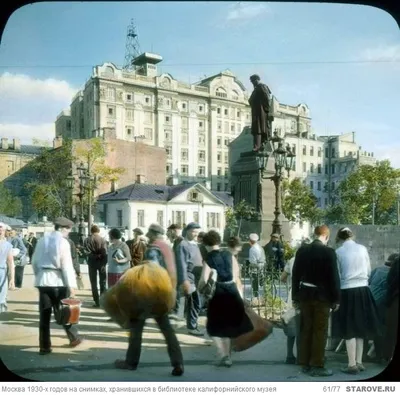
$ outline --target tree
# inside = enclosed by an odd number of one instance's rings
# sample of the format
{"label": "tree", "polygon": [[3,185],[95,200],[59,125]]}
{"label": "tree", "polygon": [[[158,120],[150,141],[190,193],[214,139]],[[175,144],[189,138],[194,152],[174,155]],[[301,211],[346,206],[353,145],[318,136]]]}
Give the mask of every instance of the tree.
{"label": "tree", "polygon": [[55,218],[59,216],[69,216],[71,211],[71,200],[67,188],[66,181],[71,169],[71,164],[73,160],[72,151],[72,145],[71,141],[64,141],[63,145],[56,149],[43,149],[41,154],[27,165],[32,170],[35,175],[35,179],[25,184],[25,188],[30,192],[32,204],[39,216],[46,216],[50,218]]}
{"label": "tree", "polygon": [[21,214],[22,210],[22,204],[19,198],[14,196],[10,190],[6,188],[3,184],[0,184],[0,213],[7,216],[15,217]]}
{"label": "tree", "polygon": [[256,210],[251,206],[244,200],[243,200],[232,208],[228,208],[225,212],[226,222],[226,227],[232,236],[237,230],[237,236],[241,235],[240,234],[243,219],[244,220],[249,220],[255,217],[257,214]]}
{"label": "tree", "polygon": [[335,193],[335,197],[338,199],[340,208],[331,208],[331,214],[335,212],[340,214],[346,220],[341,223],[357,223],[366,224],[370,223],[381,224],[388,224],[394,220],[389,217],[388,212],[393,211],[397,203],[398,192],[400,189],[400,169],[394,169],[390,164],[390,160],[378,161],[375,166],[371,165],[363,165],[341,182]]}
{"label": "tree", "polygon": [[282,209],[283,213],[288,220],[292,222],[300,222],[309,221],[312,223],[317,223],[322,217],[323,211],[317,207],[317,199],[312,192],[310,188],[303,184],[300,178],[295,178],[290,182],[286,179],[282,184],[282,192],[283,198]]}

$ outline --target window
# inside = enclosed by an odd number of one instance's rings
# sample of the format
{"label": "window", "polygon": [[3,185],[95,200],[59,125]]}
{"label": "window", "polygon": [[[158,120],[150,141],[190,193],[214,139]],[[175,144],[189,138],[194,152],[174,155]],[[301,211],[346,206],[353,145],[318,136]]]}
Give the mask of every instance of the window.
{"label": "window", "polygon": [[162,228],[164,225],[164,214],[162,210],[158,210],[157,213],[157,222]]}
{"label": "window", "polygon": [[153,139],[153,130],[150,128],[145,128],[144,130],[144,134],[146,139],[151,140]]}
{"label": "window", "polygon": [[314,148],[312,145],[310,148],[310,156],[314,156]]}
{"label": "window", "polygon": [[199,112],[203,112],[203,108],[204,109],[202,105],[199,105]]}
{"label": "window", "polygon": [[224,157],[224,163],[227,164],[228,164],[229,159],[228,154],[225,154]]}
{"label": "window", "polygon": [[228,114],[228,109],[225,109],[224,111],[224,115],[227,116]]}
{"label": "window", "polygon": [[318,149],[318,157],[321,157],[322,155],[322,149],[320,146]]}
{"label": "window", "polygon": [[328,192],[328,183],[327,180],[324,184],[324,192]]}
{"label": "window", "polygon": [[150,97],[145,97],[145,102],[146,104],[150,104]]}
{"label": "window", "polygon": [[199,213],[198,211],[194,211],[193,214],[193,220],[195,223],[199,223]]}
{"label": "window", "polygon": [[167,175],[172,175],[172,168],[171,164],[166,164],[166,171]]}
{"label": "window", "polygon": [[310,181],[310,189],[313,190],[314,188],[314,182],[312,181]]}
{"label": "window", "polygon": [[144,214],[144,210],[137,210],[137,226],[140,227],[145,227]]}
{"label": "window", "polygon": [[222,123],[223,122],[219,121],[217,123],[217,130],[219,130],[219,132],[222,128]]}
{"label": "window", "polygon": [[131,128],[127,128],[127,135],[128,137],[132,136],[132,129]]}
{"label": "window", "polygon": [[314,165],[312,162],[310,165],[310,173],[314,173]]}
{"label": "window", "polygon": [[219,106],[217,109],[217,114],[221,115],[219,114],[221,114],[221,109]]}
{"label": "window", "polygon": [[172,131],[170,130],[166,130],[164,131],[165,135],[165,140],[167,141],[171,141],[172,139]]}
{"label": "window", "polygon": [[294,143],[292,146],[292,151],[295,155],[296,153],[296,146]]}
{"label": "window", "polygon": [[121,210],[117,210],[117,225],[118,227],[122,227],[123,225],[123,211]]}
{"label": "window", "polygon": [[220,97],[225,98],[227,97],[227,93],[226,93],[225,89],[224,89],[220,87],[221,88],[217,88],[216,92],[216,96]]}
{"label": "window", "polygon": [[165,115],[165,123],[170,123],[171,122],[171,118],[168,114],[166,117]]}
{"label": "window", "polygon": [[167,146],[166,149],[166,154],[168,159],[172,159],[172,146]]}
{"label": "window", "polygon": [[320,164],[317,165],[317,170],[318,174],[321,174],[322,172],[322,165]]}
{"label": "window", "polygon": [[329,149],[327,148],[325,148],[325,157],[328,158],[329,156]]}
{"label": "window", "polygon": [[199,176],[204,177],[206,172],[205,168],[206,170],[205,166],[199,166],[198,169]]}
{"label": "window", "polygon": [[186,213],[183,211],[173,211],[172,214],[172,222],[176,224],[183,228],[184,225],[186,221]]}
{"label": "window", "polygon": [[204,125],[203,121],[199,121],[199,128],[203,128]]}
{"label": "window", "polygon": [[303,162],[303,172],[306,172],[307,171],[307,167],[306,162]]}
{"label": "window", "polygon": [[335,174],[335,164],[332,164],[331,167],[331,174]]}
{"label": "window", "polygon": [[325,174],[329,174],[329,169],[328,165],[325,165]]}
{"label": "window", "polygon": [[226,138],[224,140],[224,145],[227,146],[229,145],[229,140],[230,139]]}
{"label": "window", "polygon": [[126,119],[129,120],[133,120],[133,110],[131,109],[127,109],[126,112]]}
{"label": "window", "polygon": [[217,170],[217,174],[218,176],[222,176],[222,168],[218,168]]}
{"label": "window", "polygon": [[181,136],[181,143],[184,144],[188,144],[188,134],[186,133],[182,133]]}
{"label": "window", "polygon": [[235,125],[233,124],[231,124],[231,129],[230,127],[232,133],[233,132],[235,131]]}
{"label": "window", "polygon": [[186,110],[187,106],[187,104],[186,103],[182,103],[182,109],[185,110]]}
{"label": "window", "polygon": [[220,228],[220,214],[218,213],[207,212],[207,228]]}
{"label": "window", "polygon": [[217,191],[221,191],[221,183],[217,183]]}
{"label": "window", "polygon": [[219,136],[217,139],[217,146],[221,146],[221,142],[222,140]]}
{"label": "window", "polygon": [[152,124],[153,122],[153,114],[151,112],[147,111],[145,111],[144,114],[144,123],[147,124]]}
{"label": "window", "polygon": [[240,118],[240,114],[241,116],[240,111],[237,111],[236,116],[237,114],[237,118]]}
{"label": "window", "polygon": [[200,145],[204,146],[205,144],[205,135],[203,134],[199,134],[198,138],[199,142],[199,146]]}
{"label": "window", "polygon": [[181,160],[187,161],[188,159],[188,149],[181,149]]}
{"label": "window", "polygon": [[206,155],[205,151],[199,151],[198,154],[198,158],[199,162],[205,162],[206,156]]}
{"label": "window", "polygon": [[320,191],[321,191],[321,181],[318,181],[317,184],[317,190]]}
{"label": "window", "polygon": [[115,89],[113,88],[107,88],[106,94],[106,98],[109,100],[115,100]]}
{"label": "window", "polygon": [[331,157],[334,158],[335,158],[335,148],[332,147],[332,151],[331,149],[332,154]]}
{"label": "window", "polygon": [[182,175],[187,176],[188,174],[188,165],[182,165],[181,167],[181,171]]}
{"label": "window", "polygon": [[229,168],[225,168],[225,178],[228,178],[229,176]]}
{"label": "window", "polygon": [[133,101],[132,100],[132,94],[129,94],[129,92],[126,96],[126,100],[129,102]]}
{"label": "window", "polygon": [[303,146],[303,155],[306,155],[307,153],[307,148],[304,144]]}
{"label": "window", "polygon": [[317,199],[317,206],[320,207],[321,207],[321,199],[319,196]]}
{"label": "window", "polygon": [[112,107],[108,106],[108,115],[112,117],[115,115],[114,108],[115,107]]}
{"label": "window", "polygon": [[217,153],[217,162],[220,163],[222,162],[222,154],[221,153]]}

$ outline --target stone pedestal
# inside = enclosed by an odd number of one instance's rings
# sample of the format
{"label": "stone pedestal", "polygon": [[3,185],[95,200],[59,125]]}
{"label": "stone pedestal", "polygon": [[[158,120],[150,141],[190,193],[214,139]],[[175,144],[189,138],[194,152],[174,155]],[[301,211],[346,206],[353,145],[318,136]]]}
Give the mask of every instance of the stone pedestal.
{"label": "stone pedestal", "polygon": [[[257,233],[260,237],[261,244],[263,245],[269,241],[273,229],[272,224],[275,217],[274,213],[275,209],[275,186],[273,181],[265,178],[273,176],[275,172],[275,161],[272,154],[273,150],[272,146],[269,142],[263,153],[247,152],[242,153],[237,161],[232,166],[231,171],[232,189],[235,205],[244,200],[250,205],[255,208],[258,214],[258,218],[250,221],[242,221],[241,234]],[[288,220],[281,213],[280,220],[282,224],[282,233],[284,240],[290,241],[290,225]],[[264,167],[265,160],[267,160],[267,166],[262,175],[261,169]]]}

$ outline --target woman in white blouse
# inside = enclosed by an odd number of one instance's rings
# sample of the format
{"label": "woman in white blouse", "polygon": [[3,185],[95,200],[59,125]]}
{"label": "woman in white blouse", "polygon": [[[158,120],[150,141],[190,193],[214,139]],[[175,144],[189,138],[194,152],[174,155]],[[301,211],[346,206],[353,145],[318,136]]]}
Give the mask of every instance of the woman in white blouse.
{"label": "woman in white blouse", "polygon": [[356,243],[353,239],[353,233],[348,227],[340,228],[337,234],[337,242],[342,245],[336,250],[341,286],[341,300],[339,310],[332,317],[332,332],[334,337],[338,338],[345,339],[348,358],[348,365],[342,369],[342,372],[350,374],[357,374],[365,369],[362,362],[364,339],[374,338],[380,330],[380,326],[375,303],[368,285],[368,281],[371,271],[370,259],[366,247]]}

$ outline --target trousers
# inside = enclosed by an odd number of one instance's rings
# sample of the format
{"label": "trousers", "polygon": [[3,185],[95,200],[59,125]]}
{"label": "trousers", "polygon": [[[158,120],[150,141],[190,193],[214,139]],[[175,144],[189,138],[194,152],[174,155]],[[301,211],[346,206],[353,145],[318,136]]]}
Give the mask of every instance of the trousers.
{"label": "trousers", "polygon": [[187,316],[186,314],[187,328],[190,330],[196,329],[198,325],[198,319],[201,309],[201,303],[200,296],[199,292],[196,290],[185,298],[187,298]]}
{"label": "trousers", "polygon": [[317,300],[309,300],[305,301],[300,301],[300,332],[299,347],[298,364],[303,366],[318,367],[324,368],[325,348],[327,339],[330,305],[328,302],[324,302]]}
{"label": "trousers", "polygon": [[[155,317],[156,322],[160,329],[166,341],[169,358],[172,366],[175,367],[183,364],[183,356],[176,334],[169,321],[168,315],[164,315],[160,317]],[[139,363],[141,352],[142,338],[143,330],[145,323],[145,319],[136,319],[131,321],[129,344],[126,356],[126,362],[133,366],[137,366]]]}
{"label": "trousers", "polygon": [[[61,301],[69,296],[69,289],[66,287],[38,287],[39,291],[39,341],[40,349],[51,349],[50,324],[52,309],[57,308]],[[78,339],[78,330],[72,325],[64,325],[63,327],[70,342]]]}
{"label": "trousers", "polygon": [[106,264],[102,264],[94,263],[89,262],[88,266],[90,283],[91,284],[92,296],[94,301],[96,305],[99,305],[99,299],[98,278],[99,278],[100,295],[104,293],[106,290],[107,275],[106,270]]}
{"label": "trousers", "polygon": [[15,287],[18,288],[22,288],[23,278],[25,266],[21,265],[16,265],[15,268]]}

